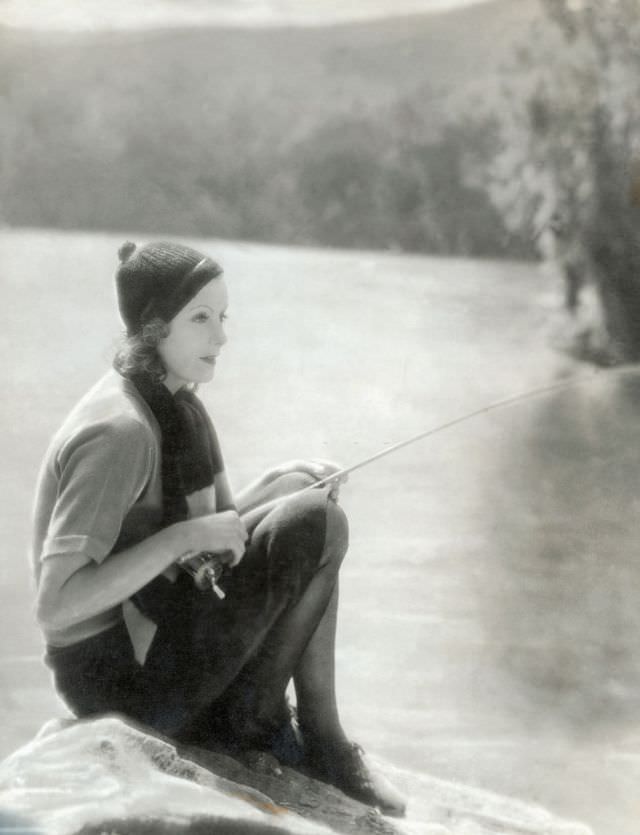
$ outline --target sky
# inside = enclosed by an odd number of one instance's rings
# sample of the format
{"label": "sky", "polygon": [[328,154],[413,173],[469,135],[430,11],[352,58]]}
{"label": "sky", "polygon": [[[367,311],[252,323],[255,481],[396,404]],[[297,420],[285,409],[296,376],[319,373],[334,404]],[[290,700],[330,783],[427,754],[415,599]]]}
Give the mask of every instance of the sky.
{"label": "sky", "polygon": [[281,24],[316,25],[351,20],[360,20],[412,13],[438,12],[452,8],[480,3],[488,0],[136,0],[34,0],[0,0],[0,24],[16,27],[68,30],[89,29],[120,29],[175,25],[200,25],[213,23],[235,25],[277,25]]}

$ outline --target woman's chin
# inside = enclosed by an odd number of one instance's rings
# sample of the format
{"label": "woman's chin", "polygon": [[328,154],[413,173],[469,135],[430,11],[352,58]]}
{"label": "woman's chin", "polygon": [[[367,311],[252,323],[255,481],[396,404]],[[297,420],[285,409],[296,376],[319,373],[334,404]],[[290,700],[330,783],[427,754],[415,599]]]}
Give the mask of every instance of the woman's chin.
{"label": "woman's chin", "polygon": [[215,372],[215,366],[211,365],[204,368],[202,372],[199,374],[198,379],[193,381],[200,384],[209,382],[213,379]]}

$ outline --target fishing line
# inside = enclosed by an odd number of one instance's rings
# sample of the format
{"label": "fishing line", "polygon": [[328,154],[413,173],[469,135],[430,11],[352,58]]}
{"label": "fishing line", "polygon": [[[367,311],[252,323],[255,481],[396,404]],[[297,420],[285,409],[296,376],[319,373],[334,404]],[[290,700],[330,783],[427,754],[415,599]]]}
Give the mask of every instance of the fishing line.
{"label": "fishing line", "polygon": [[303,488],[302,492],[324,486],[340,480],[345,476],[397,451],[412,444],[472,419],[499,409],[506,408],[544,395],[590,382],[603,375],[626,373],[632,373],[640,374],[639,367],[635,366],[623,366],[605,371],[598,369],[590,374],[578,376],[552,383],[501,399],[432,427],[409,438],[394,444],[307,487]]}
{"label": "fishing line", "polygon": [[[503,398],[448,420],[385,448],[372,455],[319,480],[301,489],[276,498],[268,503],[273,507],[297,495],[328,486],[339,484],[346,476],[400,450],[420,441],[480,416],[530,400],[591,382],[602,376],[618,376],[629,373],[640,374],[637,365],[627,365],[611,369],[598,369],[589,374],[576,376],[535,388]],[[191,574],[200,588],[209,587],[220,597],[224,597],[224,593],[217,583],[224,569],[224,556],[206,552],[195,556],[195,562],[191,556],[179,564]]]}

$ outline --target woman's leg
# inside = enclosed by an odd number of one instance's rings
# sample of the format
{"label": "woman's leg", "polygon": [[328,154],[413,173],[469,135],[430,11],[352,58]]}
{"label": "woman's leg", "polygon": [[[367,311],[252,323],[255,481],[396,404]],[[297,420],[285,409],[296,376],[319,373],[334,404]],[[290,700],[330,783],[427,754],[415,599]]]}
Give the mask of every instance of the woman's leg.
{"label": "woman's leg", "polygon": [[[282,672],[272,697],[276,701],[276,692],[285,690],[292,672],[295,685],[299,720],[307,747],[325,747],[347,742],[339,718],[335,688],[335,646],[338,604],[338,580],[336,572],[330,592],[326,580],[322,583],[321,598],[318,605],[312,606],[311,601],[319,590],[310,589],[298,606],[296,612],[282,621],[282,633],[300,636],[307,644],[301,649],[302,641],[295,646],[289,639],[280,639],[279,666]],[[261,504],[292,493],[313,484],[313,479],[305,474],[289,474],[276,480],[266,488],[261,498]],[[299,621],[309,621],[312,627],[317,624],[307,639],[308,627]],[[282,636],[274,636],[277,642]]]}
{"label": "woman's leg", "polygon": [[[266,515],[251,532],[251,542],[245,558],[233,572],[226,603],[237,618],[227,626],[245,636],[239,643],[237,657],[249,646],[248,635],[256,648],[239,661],[239,670],[222,694],[196,722],[196,730],[238,748],[266,748],[285,756],[285,761],[299,763],[299,752],[283,732],[290,723],[284,695],[289,681],[294,678],[304,742],[304,763],[317,777],[333,784],[355,798],[394,814],[402,814],[405,804],[394,789],[364,763],[361,749],[348,741],[340,723],[336,701],[334,660],[338,596],[338,572],[347,548],[348,533],[345,515],[324,489],[290,498]],[[307,485],[307,477],[301,476],[295,484],[289,475],[270,487],[268,499],[274,498],[274,487],[286,495]],[[206,632],[214,640],[220,634],[217,627]]]}
{"label": "woman's leg", "polygon": [[405,810],[405,800],[383,775],[370,768],[363,759],[364,753],[359,746],[349,741],[341,725],[337,706],[335,686],[335,644],[338,602],[338,583],[337,578],[327,607],[294,672],[299,721],[304,741],[305,760],[316,776],[336,786],[352,797],[367,804],[380,807],[386,814],[403,815]]}
{"label": "woman's leg", "polygon": [[[291,678],[295,677],[301,721],[307,726],[311,739],[340,734],[335,695],[333,659],[337,605],[337,575],[347,547],[347,526],[343,511],[320,490],[311,512],[316,516],[319,508],[323,514],[321,540],[317,517],[313,525],[315,531],[308,548],[317,554],[305,554],[314,561],[313,574],[305,582],[294,602],[284,610],[269,632],[256,655],[246,666],[224,699],[230,706],[230,721],[235,726],[235,736],[249,744],[263,744],[283,722],[284,693]],[[280,546],[285,548],[291,561],[289,572],[293,577],[300,572],[300,566],[294,564],[304,558],[293,545],[282,540],[299,538],[295,523],[289,523],[289,528],[280,531]],[[271,521],[267,518],[262,523],[268,527]]]}
{"label": "woman's leg", "polygon": [[276,738],[286,757],[289,753],[276,733],[283,723],[282,709],[285,690],[290,679],[294,679],[298,705],[298,715],[304,743],[304,762],[314,775],[336,786],[349,795],[365,803],[379,807],[388,814],[403,815],[405,808],[404,799],[388,781],[365,762],[362,749],[348,740],[340,723],[335,690],[335,647],[338,601],[338,572],[347,547],[347,528],[344,513],[328,498],[326,506],[326,528],[322,553],[317,569],[298,601],[283,613],[270,632],[254,661],[247,666],[233,687],[235,703],[243,706],[239,726],[249,733],[255,743],[269,745]]}
{"label": "woman's leg", "polygon": [[333,749],[346,743],[347,739],[340,721],[335,688],[335,645],[339,594],[338,589],[338,577],[336,579],[330,599],[323,615],[304,651],[294,671],[294,678],[300,727],[303,733],[308,753],[313,756],[316,750],[319,756],[330,756]]}
{"label": "woman's leg", "polygon": [[[285,691],[295,667],[326,609],[346,546],[347,535],[344,514],[328,497],[327,488],[288,498],[270,511],[252,528],[250,542],[242,561],[219,581],[227,596],[221,601],[214,594],[196,592],[185,574],[180,580],[188,581],[188,597],[174,609],[185,616],[185,625],[176,631],[172,617],[159,629],[144,666],[150,689],[160,687],[164,695],[159,716],[150,723],[166,734],[191,744],[259,747],[284,724],[286,708]],[[286,495],[307,483],[292,485],[289,475],[281,486]]]}

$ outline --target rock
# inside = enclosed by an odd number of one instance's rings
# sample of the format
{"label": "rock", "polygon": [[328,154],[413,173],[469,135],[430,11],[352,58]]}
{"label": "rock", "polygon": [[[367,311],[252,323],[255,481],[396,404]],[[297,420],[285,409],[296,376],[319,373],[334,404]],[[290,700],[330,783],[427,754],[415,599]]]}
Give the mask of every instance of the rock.
{"label": "rock", "polygon": [[34,740],[13,754],[0,765],[0,808],[21,818],[32,830],[54,835],[81,835],[152,833],[201,833],[213,831],[217,833],[296,833],[314,835],[329,832],[328,826],[345,833],[396,835],[393,826],[367,807],[348,798],[334,788],[311,779],[291,769],[261,765],[256,769],[224,754],[191,749],[178,752],[172,744],[112,715],[88,721],[48,723]]}
{"label": "rock", "polygon": [[410,794],[409,818],[393,822],[335,789],[281,764],[269,755],[250,757],[244,763],[223,753],[192,749],[177,749],[167,741],[117,717],[107,716],[88,721],[68,720],[48,723],[34,740],[0,763],[0,831],[19,831],[29,835],[203,835],[214,832],[218,835],[290,835],[325,835],[330,831],[352,835],[565,835],[593,835],[587,827],[558,819],[542,808],[469,787],[389,767],[391,778]]}

